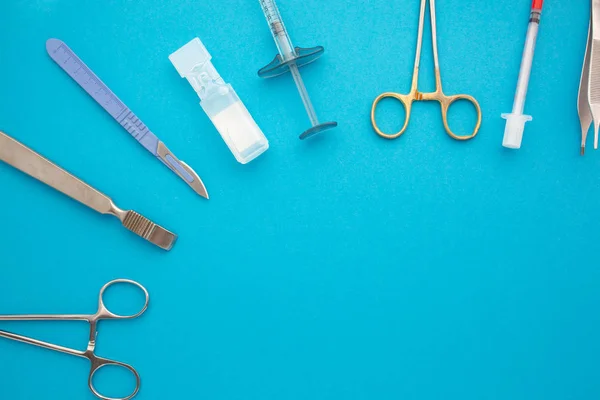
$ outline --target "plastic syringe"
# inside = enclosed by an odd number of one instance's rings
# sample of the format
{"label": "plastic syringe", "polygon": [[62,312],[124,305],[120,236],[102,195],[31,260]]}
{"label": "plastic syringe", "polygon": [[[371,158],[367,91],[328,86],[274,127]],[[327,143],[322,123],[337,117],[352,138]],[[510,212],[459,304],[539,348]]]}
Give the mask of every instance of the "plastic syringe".
{"label": "plastic syringe", "polygon": [[502,118],[507,119],[503,142],[504,147],[518,150],[521,146],[525,123],[534,119],[529,115],[523,115],[531,72],[541,15],[544,0],[533,0],[528,29],[522,58],[512,113],[508,114],[502,114]]}
{"label": "plastic syringe", "polygon": [[324,52],[324,48],[320,46],[308,49],[294,47],[285,27],[279,11],[274,0],[258,0],[261,6],[268,23],[279,53],[271,63],[258,71],[259,76],[263,78],[269,78],[281,75],[289,71],[293,77],[307,113],[312,125],[312,127],[301,134],[300,139],[305,139],[319,133],[337,126],[337,122],[332,122],[320,123],[313,106],[299,71],[299,68],[318,59]]}

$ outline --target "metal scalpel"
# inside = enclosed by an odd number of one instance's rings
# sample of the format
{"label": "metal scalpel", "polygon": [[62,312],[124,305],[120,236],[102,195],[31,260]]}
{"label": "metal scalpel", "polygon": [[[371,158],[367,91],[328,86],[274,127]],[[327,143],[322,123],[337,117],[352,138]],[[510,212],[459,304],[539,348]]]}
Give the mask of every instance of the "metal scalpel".
{"label": "metal scalpel", "polygon": [[40,181],[102,214],[109,214],[119,218],[124,227],[157,246],[165,250],[170,250],[177,239],[176,235],[159,226],[136,212],[123,210],[117,207],[110,198],[88,185],[22,144],[0,131],[0,160]]}
{"label": "metal scalpel", "polygon": [[158,137],[148,129],[144,123],[101,81],[65,43],[57,39],[49,39],[46,43],[46,49],[51,58],[121,125],[129,133],[145,148],[188,184],[199,195],[208,199],[208,193],[201,179],[189,166],[175,157]]}

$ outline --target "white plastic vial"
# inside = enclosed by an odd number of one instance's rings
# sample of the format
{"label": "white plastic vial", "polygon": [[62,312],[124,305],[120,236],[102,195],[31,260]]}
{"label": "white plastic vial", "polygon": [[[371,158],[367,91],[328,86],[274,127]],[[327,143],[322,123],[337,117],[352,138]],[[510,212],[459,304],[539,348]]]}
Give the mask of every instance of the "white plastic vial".
{"label": "white plastic vial", "polygon": [[231,85],[224,82],[210,61],[211,57],[199,38],[195,38],[187,44],[168,57],[181,76],[186,78],[201,99],[200,105],[211,120],[238,162],[245,164],[251,161],[266,151],[269,147],[268,141],[240,99]]}

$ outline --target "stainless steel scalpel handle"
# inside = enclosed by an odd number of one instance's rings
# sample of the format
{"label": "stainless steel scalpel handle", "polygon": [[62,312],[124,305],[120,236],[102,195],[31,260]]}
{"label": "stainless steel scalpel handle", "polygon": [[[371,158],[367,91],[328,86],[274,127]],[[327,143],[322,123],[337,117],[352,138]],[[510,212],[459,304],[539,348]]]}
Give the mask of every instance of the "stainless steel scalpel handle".
{"label": "stainless steel scalpel handle", "polygon": [[6,163],[78,201],[102,214],[110,213],[114,215],[118,215],[114,212],[110,212],[115,208],[110,198],[98,191],[35,152],[0,131],[0,159]]}
{"label": "stainless steel scalpel handle", "polygon": [[117,207],[110,198],[69,173],[37,153],[0,131],[0,160],[25,173],[102,214],[109,214],[119,218],[125,227],[143,238],[166,250],[170,250],[176,239],[176,235],[157,225],[134,211],[124,211]]}

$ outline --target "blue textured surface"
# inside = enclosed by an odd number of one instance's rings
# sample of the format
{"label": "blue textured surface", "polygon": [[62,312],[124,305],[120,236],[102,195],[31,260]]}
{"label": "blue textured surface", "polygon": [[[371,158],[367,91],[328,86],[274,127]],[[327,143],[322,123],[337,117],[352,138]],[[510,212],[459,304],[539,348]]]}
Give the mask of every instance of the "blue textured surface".
{"label": "blue textured surface", "polygon": [[[576,111],[576,97],[588,26],[588,0],[546,2],[526,111],[535,117],[526,129],[522,151],[512,152],[500,148],[504,125],[499,113],[510,112],[530,5],[527,0],[481,2],[449,0],[438,3],[439,50],[445,91],[471,94],[479,100],[485,117],[479,137],[463,144],[446,137],[437,104],[416,104],[407,135],[391,143],[375,136],[370,126],[369,113],[372,100],[382,91],[409,91],[419,6],[416,0],[349,2],[341,0],[278,1],[294,43],[305,47],[324,45],[325,56],[302,72],[321,120],[338,120],[340,127],[313,141],[301,142],[296,138],[309,124],[290,76],[267,81],[257,78],[257,70],[273,59],[276,50],[257,2],[180,0],[126,1],[13,0],[0,2],[0,128],[113,197],[120,206],[138,210],[181,236],[172,253],[162,252],[129,234],[113,219],[96,214],[5,165],[0,165],[0,313],[95,311],[97,290],[116,276],[136,279],[148,287],[152,298],[149,311],[137,321],[104,324],[98,338],[100,355],[134,364],[143,378],[139,399],[314,399],[364,399],[551,400],[600,398],[599,246],[600,152],[578,157],[579,127]],[[246,167],[237,163],[200,108],[197,97],[168,61],[169,54],[198,35],[213,54],[216,68],[234,87],[272,143],[269,151]],[[62,39],[205,181],[212,200],[202,200],[136,143],[46,55],[45,42],[50,36]],[[93,399],[87,390],[85,361],[0,339],[0,399]],[[87,339],[84,325],[29,323],[0,326],[81,348]],[[421,90],[433,89],[429,32],[425,37]],[[468,127],[474,113],[466,106],[452,110],[453,127]],[[382,118],[392,121],[397,109],[386,106]]]}

